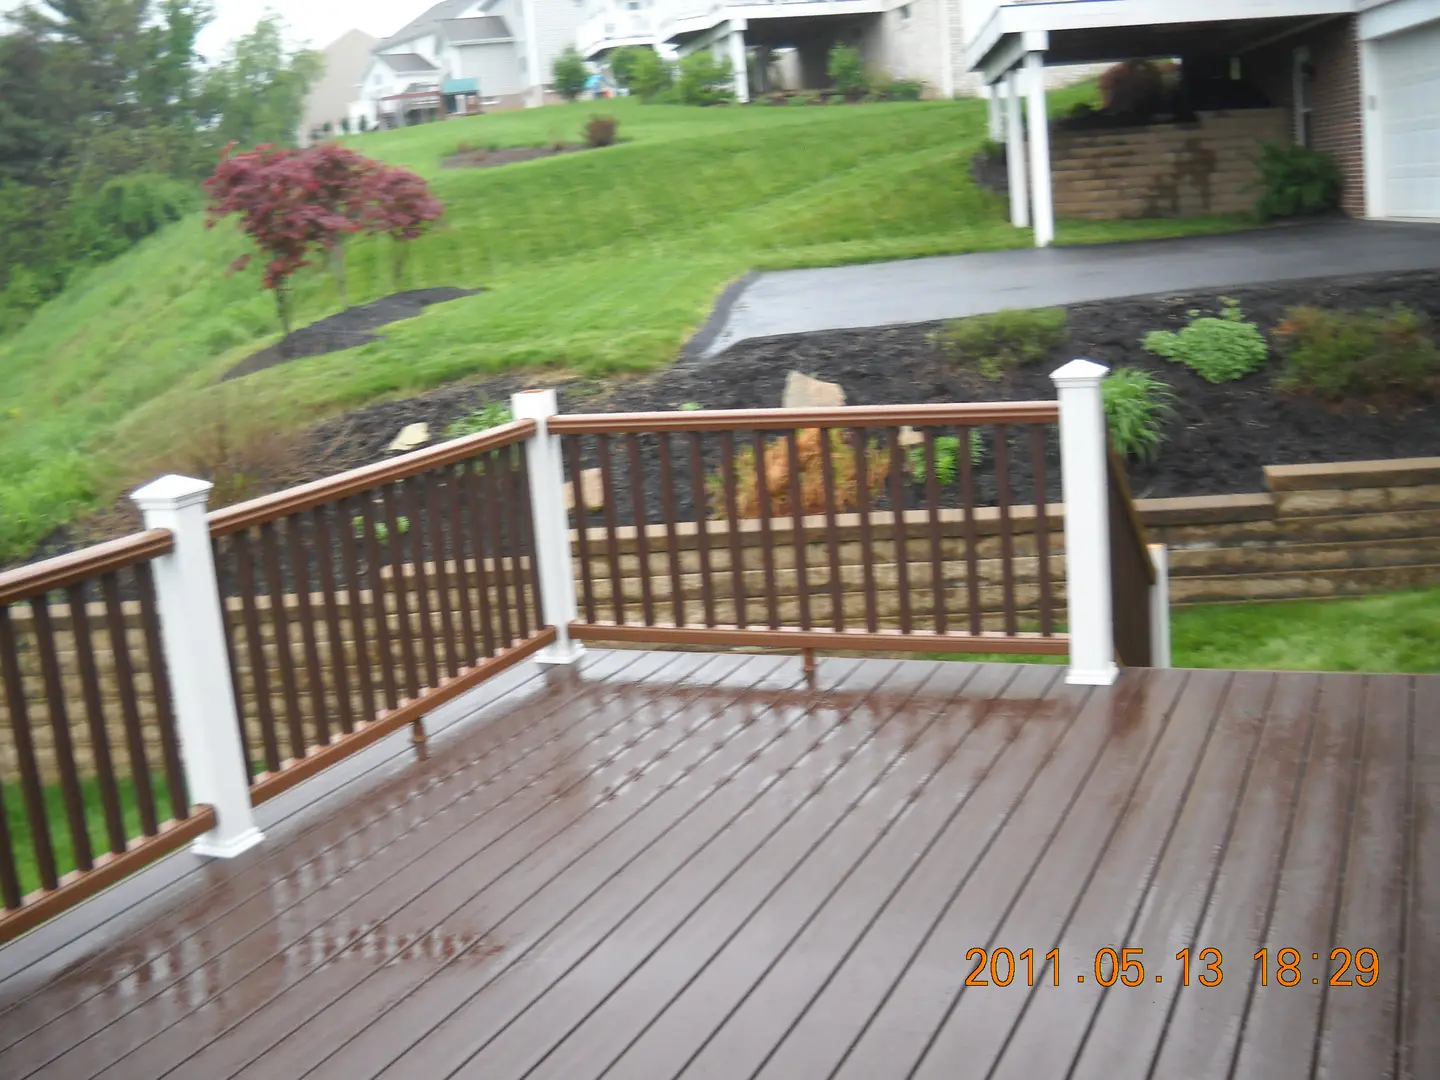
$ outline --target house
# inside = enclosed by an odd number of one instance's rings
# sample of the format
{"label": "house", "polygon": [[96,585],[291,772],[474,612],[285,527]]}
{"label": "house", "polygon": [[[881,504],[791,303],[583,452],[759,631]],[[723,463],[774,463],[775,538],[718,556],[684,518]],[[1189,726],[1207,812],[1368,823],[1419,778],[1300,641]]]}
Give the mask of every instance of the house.
{"label": "house", "polygon": [[594,0],[585,10],[584,19],[577,30],[576,45],[579,52],[588,60],[599,61],[616,49],[627,46],[656,46],[660,44],[655,33],[655,0]]}
{"label": "house", "polygon": [[[1204,5],[1173,0],[1068,0],[1064,3],[973,0],[967,5],[965,63],[992,91],[992,132],[1004,132],[1008,148],[1012,220],[1019,226],[1034,221],[1037,246],[1052,242],[1055,216],[1144,216],[1147,212],[1217,212],[1245,205],[1254,152],[1262,141],[1291,141],[1333,154],[1344,176],[1343,210],[1356,217],[1440,221],[1440,0],[1208,0]],[[1187,116],[1104,133],[1051,135],[1043,74],[1050,65],[1123,61],[1134,57],[1176,60],[1181,96],[1188,103]]]}
{"label": "house", "polygon": [[352,121],[370,126],[398,126],[493,108],[511,108],[542,103],[555,57],[573,42],[583,13],[575,0],[441,0],[374,48],[357,97],[351,105]]}
{"label": "house", "polygon": [[350,106],[365,75],[378,40],[361,30],[351,30],[323,50],[324,73],[308,93],[297,140],[303,145],[329,131],[338,131],[349,117]]}

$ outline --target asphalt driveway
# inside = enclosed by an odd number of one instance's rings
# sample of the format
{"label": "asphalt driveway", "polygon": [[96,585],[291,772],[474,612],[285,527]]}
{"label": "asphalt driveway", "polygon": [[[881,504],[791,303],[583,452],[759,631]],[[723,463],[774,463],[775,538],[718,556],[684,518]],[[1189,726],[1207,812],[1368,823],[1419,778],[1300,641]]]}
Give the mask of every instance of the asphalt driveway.
{"label": "asphalt driveway", "polygon": [[691,355],[712,356],[745,339],[836,329],[895,325],[969,316],[1003,309],[1076,304],[1118,298],[1327,277],[1350,276],[1440,268],[1440,225],[1338,220],[1189,238],[969,254],[844,267],[774,272],[757,275],[727,294],[690,346]]}

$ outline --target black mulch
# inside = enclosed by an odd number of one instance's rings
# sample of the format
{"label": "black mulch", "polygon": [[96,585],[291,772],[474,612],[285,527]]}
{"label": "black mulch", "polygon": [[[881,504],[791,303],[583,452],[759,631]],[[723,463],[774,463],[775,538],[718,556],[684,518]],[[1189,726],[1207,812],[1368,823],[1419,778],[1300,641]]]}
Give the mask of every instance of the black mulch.
{"label": "black mulch", "polygon": [[439,287],[396,293],[367,304],[356,306],[295,331],[274,345],[253,354],[226,372],[219,381],[228,381],[293,360],[357,347],[381,339],[371,331],[387,325],[415,317],[429,306],[477,294],[484,290],[468,290],[451,287]]}

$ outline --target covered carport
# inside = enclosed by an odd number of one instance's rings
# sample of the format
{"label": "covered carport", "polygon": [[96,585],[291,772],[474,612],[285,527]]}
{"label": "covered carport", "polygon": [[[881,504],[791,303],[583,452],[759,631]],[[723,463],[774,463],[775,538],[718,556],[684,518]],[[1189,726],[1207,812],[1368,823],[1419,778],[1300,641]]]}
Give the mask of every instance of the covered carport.
{"label": "covered carport", "polygon": [[1047,247],[1055,237],[1055,208],[1044,70],[1047,65],[1093,64],[1139,58],[1184,58],[1182,78],[1188,92],[1204,96],[1206,86],[1232,77],[1245,57],[1263,55],[1266,50],[1342,18],[1353,19],[1353,0],[1298,0],[1286,3],[1257,3],[1252,0],[1209,0],[1203,5],[1179,5],[1161,0],[1070,0],[1060,3],[1020,3],[999,5],[971,39],[966,58],[969,68],[980,73],[990,90],[992,135],[1005,141],[1007,147],[1011,219],[1015,227],[1033,226],[1036,246]]}

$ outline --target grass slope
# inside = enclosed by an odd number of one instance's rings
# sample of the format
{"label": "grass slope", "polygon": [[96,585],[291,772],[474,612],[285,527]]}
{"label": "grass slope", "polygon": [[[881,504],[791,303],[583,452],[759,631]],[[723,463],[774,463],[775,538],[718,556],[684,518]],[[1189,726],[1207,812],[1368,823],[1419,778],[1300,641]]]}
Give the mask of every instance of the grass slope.
{"label": "grass slope", "polygon": [[[88,272],[0,348],[0,562],[23,554],[50,530],[161,470],[190,468],[181,451],[189,418],[221,408],[284,428],[379,397],[411,392],[459,377],[514,367],[560,366],[596,375],[653,367],[673,357],[727,283],[751,268],[803,266],[1024,246],[1030,234],[1010,228],[1001,199],[973,184],[967,165],[984,136],[984,104],[972,101],[806,108],[690,109],[609,102],[626,142],[613,148],[484,170],[444,170],[440,162],[460,145],[531,145],[577,138],[593,104],[489,115],[352,139],[363,152],[425,174],[449,209],[443,227],[414,245],[403,286],[485,286],[485,294],[441,306],[387,331],[386,340],[344,353],[296,362],[217,388],[213,380],[234,363],[279,337],[273,299],[258,287],[258,269],[231,276],[225,268],[248,247],[231,222],[208,231],[199,215],[173,226],[113,263]],[[349,251],[350,302],[363,303],[396,290],[387,243],[362,240]],[[1062,243],[1234,228],[1233,218],[1207,221],[1060,226]],[[294,290],[298,324],[315,320],[340,308],[333,280],[319,269],[302,274]],[[1054,96],[1058,109],[1086,91]]]}

